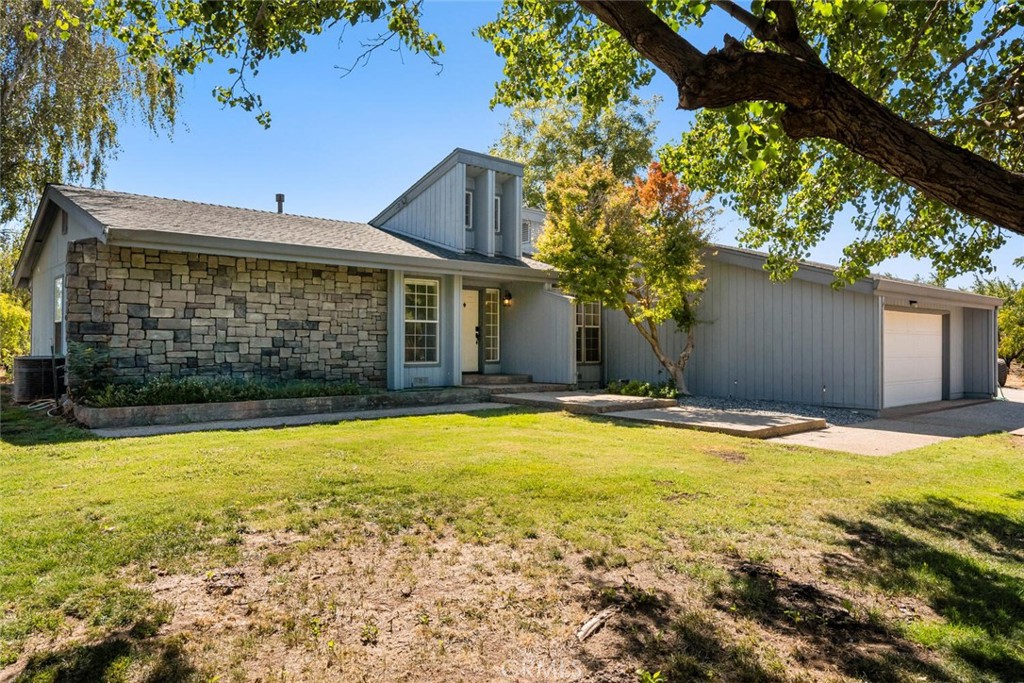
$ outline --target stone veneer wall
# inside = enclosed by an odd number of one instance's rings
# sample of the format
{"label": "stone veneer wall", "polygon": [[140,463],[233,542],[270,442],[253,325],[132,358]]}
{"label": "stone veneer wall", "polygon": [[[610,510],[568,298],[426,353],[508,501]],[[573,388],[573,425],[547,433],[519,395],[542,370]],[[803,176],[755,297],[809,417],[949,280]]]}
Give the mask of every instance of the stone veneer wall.
{"label": "stone veneer wall", "polygon": [[93,239],[69,245],[66,286],[68,341],[109,349],[116,382],[140,381],[159,376],[206,375],[275,380],[302,379],[355,382],[364,386],[383,387],[386,382],[386,333],[387,279],[383,270],[108,246]]}

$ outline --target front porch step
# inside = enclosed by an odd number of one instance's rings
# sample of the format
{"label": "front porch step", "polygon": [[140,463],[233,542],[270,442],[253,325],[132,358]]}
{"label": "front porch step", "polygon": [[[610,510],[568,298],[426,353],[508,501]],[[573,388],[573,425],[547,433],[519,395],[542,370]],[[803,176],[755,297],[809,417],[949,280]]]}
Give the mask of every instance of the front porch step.
{"label": "front porch step", "polygon": [[498,374],[466,373],[462,375],[462,384],[465,386],[480,386],[503,385],[528,384],[532,382],[532,376],[523,374]]}

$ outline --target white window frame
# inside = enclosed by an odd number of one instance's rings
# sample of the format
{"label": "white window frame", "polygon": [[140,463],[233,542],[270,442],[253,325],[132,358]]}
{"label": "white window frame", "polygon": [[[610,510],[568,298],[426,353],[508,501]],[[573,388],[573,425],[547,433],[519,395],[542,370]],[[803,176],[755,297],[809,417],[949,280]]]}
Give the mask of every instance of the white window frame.
{"label": "white window frame", "polygon": [[495,234],[501,234],[501,197],[497,194],[494,198],[494,230]]}
{"label": "white window frame", "polygon": [[[440,296],[440,281],[431,279],[405,278],[403,282],[403,316],[404,324],[403,357],[405,365],[412,366],[438,365],[440,361],[440,327],[439,322],[441,301]],[[410,349],[409,345],[411,336],[408,329],[410,324],[433,325],[434,329],[433,337],[434,345],[432,349],[427,346],[422,346],[425,357],[429,357],[431,349],[433,358],[422,360],[408,360]],[[410,293],[407,289],[409,285],[418,286],[425,286],[432,289],[433,303],[433,317],[409,318],[410,309],[407,298]],[[416,347],[413,351],[418,351],[421,347]],[[429,289],[426,294],[431,295]],[[430,309],[430,305],[423,307]]]}
{"label": "white window frame", "polygon": [[464,195],[465,199],[464,204],[465,213],[464,224],[467,231],[473,230],[473,207],[474,197],[473,199],[474,191],[466,189]]}
{"label": "white window frame", "polygon": [[53,279],[54,286],[53,297],[54,309],[53,322],[54,328],[53,349],[54,355],[62,355],[64,352],[64,314],[66,299],[66,290],[64,276],[61,275]]}
{"label": "white window frame", "polygon": [[[487,288],[484,291],[484,318],[482,327],[484,346],[484,363],[500,363],[500,325],[501,289]],[[493,327],[493,346],[491,345],[492,333]],[[489,355],[493,350],[493,356]]]}
{"label": "white window frame", "polygon": [[[601,339],[602,315],[600,302],[577,302],[576,311],[576,361],[578,365],[592,365],[601,363],[603,352]],[[586,329],[597,329],[597,359],[588,359],[586,345]],[[587,317],[596,315],[597,324],[588,324]],[[588,312],[588,307],[596,307],[596,313],[592,310]]]}

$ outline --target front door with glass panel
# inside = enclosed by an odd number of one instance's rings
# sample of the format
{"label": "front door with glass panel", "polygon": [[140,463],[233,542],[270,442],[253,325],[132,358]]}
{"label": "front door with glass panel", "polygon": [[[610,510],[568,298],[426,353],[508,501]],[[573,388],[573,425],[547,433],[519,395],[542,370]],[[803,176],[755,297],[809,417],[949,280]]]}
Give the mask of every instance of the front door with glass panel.
{"label": "front door with glass panel", "polygon": [[479,352],[480,334],[479,311],[479,290],[462,290],[461,339],[461,372],[479,372]]}

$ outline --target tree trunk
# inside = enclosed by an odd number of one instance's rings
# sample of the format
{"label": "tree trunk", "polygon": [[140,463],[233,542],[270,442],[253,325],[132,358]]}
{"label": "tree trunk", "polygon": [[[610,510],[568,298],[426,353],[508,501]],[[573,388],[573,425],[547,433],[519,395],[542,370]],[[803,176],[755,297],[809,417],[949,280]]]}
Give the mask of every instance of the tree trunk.
{"label": "tree trunk", "polygon": [[664,353],[661,346],[658,326],[650,321],[633,322],[628,306],[624,311],[628,319],[648,343],[658,360],[670,375],[678,393],[682,395],[690,395],[684,377],[685,368],[692,354],[694,346],[694,334],[692,330],[687,330],[686,342],[677,359],[673,360]]}
{"label": "tree trunk", "polygon": [[677,374],[673,375],[676,385],[677,391],[682,395],[690,396],[690,393],[686,385],[684,376],[684,372],[693,350],[694,344],[694,334],[692,329],[686,332],[687,336],[687,340],[683,350],[674,365],[677,369]]}
{"label": "tree trunk", "polygon": [[971,216],[980,218],[1019,234],[1024,234],[1024,175],[1014,173],[981,156],[943,140],[903,119],[818,61],[777,52],[749,50],[727,35],[725,49],[704,55],[670,27],[644,3],[607,0],[578,0],[578,5],[621,34],[634,49],[672,79],[677,86],[680,109],[719,108],[752,100],[785,104],[782,125],[788,136],[795,140],[814,137],[834,140],[927,196]]}

